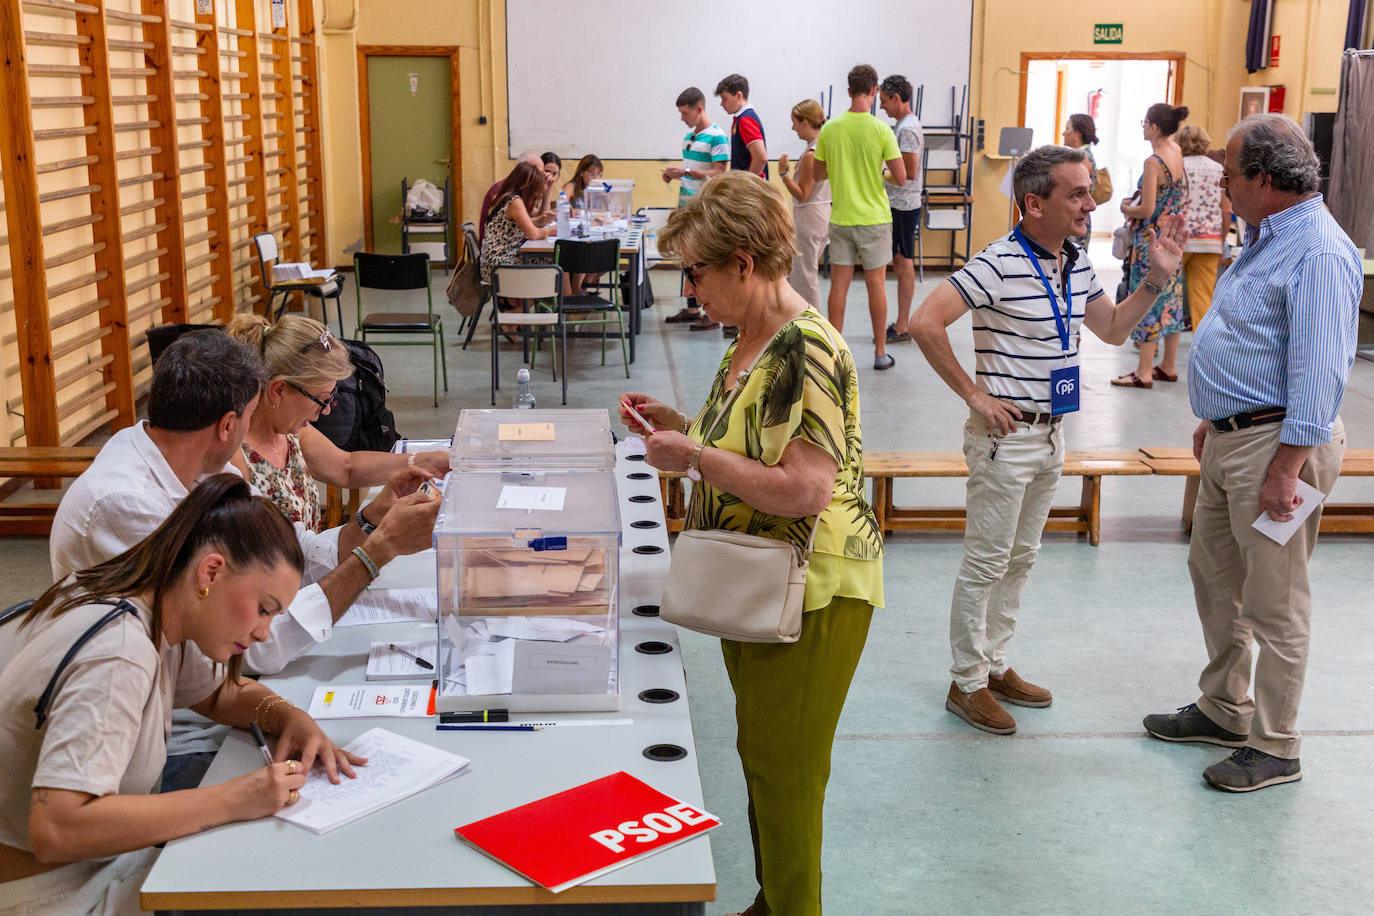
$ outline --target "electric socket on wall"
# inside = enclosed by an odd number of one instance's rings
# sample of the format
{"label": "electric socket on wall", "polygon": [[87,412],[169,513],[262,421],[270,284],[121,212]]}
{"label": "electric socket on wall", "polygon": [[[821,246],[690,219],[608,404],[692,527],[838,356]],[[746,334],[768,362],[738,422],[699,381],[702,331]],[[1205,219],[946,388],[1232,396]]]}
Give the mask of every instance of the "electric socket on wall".
{"label": "electric socket on wall", "polygon": [[975,149],[979,151],[983,150],[985,145],[985,120],[981,118],[976,120],[975,143]]}

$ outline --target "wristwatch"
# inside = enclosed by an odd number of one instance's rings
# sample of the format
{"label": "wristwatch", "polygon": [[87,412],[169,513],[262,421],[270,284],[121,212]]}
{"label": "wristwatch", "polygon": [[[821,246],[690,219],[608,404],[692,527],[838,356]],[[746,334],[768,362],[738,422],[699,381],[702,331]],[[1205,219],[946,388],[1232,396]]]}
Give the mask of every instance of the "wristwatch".
{"label": "wristwatch", "polygon": [[369,522],[365,517],[361,505],[355,514],[355,518],[359,526],[364,533],[369,535],[377,529],[377,525]]}
{"label": "wristwatch", "polygon": [[1148,280],[1148,278],[1142,278],[1141,284],[1153,294],[1157,296],[1163,293],[1163,287],[1157,285]]}
{"label": "wristwatch", "polygon": [[686,474],[690,481],[697,482],[702,480],[702,474],[699,467],[700,461],[704,448],[704,444],[699,444],[695,448],[689,461],[689,465]]}

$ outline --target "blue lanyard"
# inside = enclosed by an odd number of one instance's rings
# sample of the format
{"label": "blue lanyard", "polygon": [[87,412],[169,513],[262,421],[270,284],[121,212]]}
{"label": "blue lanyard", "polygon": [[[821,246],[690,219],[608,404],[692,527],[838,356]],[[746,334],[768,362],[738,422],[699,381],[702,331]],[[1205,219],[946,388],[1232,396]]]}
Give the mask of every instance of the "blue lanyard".
{"label": "blue lanyard", "polygon": [[1070,339],[1069,326],[1072,316],[1072,302],[1071,273],[1066,272],[1064,276],[1064,289],[1068,316],[1061,317],[1058,307],[1058,299],[1041,266],[1039,259],[1032,249],[1019,224],[1014,230],[1013,235],[1033,265],[1047,295],[1055,322],[1063,353],[1067,355],[1070,350]]}

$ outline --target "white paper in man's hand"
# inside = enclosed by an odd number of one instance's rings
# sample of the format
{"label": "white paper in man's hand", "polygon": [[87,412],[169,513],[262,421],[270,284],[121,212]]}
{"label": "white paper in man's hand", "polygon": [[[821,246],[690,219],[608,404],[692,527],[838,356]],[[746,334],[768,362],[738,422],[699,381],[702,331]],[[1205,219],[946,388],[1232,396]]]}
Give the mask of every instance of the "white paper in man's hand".
{"label": "white paper in man's hand", "polygon": [[1304,481],[1298,479],[1296,491],[1302,502],[1294,509],[1292,518],[1286,522],[1278,522],[1270,518],[1267,512],[1262,512],[1253,524],[1254,528],[1280,545],[1285,545],[1298,528],[1325,499],[1326,495]]}

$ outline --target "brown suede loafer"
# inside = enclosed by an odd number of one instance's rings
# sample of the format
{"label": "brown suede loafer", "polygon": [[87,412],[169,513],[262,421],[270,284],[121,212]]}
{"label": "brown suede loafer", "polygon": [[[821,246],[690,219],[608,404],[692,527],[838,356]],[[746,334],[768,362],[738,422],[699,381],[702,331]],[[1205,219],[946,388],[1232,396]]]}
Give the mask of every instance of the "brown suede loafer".
{"label": "brown suede loafer", "polygon": [[1041,708],[1051,706],[1053,696],[1049,690],[1026,682],[1009,667],[1002,677],[990,676],[988,686],[993,695],[1002,701],[1023,707]]}
{"label": "brown suede loafer", "polygon": [[1014,733],[1016,729],[1015,721],[998,703],[988,688],[983,688],[968,694],[961,692],[956,683],[952,682],[946,702],[946,709],[976,728],[997,735],[1009,735]]}

